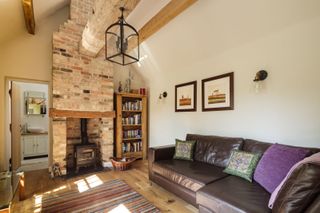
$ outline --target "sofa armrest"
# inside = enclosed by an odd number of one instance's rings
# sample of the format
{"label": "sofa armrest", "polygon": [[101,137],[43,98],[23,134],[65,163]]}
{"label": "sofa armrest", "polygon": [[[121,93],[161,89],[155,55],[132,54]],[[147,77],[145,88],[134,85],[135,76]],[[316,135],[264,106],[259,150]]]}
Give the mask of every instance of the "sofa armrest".
{"label": "sofa armrest", "polygon": [[165,160],[172,159],[174,155],[175,150],[175,146],[174,145],[171,145],[167,146],[153,147],[149,148],[148,153],[148,159],[149,163],[152,163],[161,160]]}
{"label": "sofa armrest", "polygon": [[153,147],[149,148],[148,151],[148,161],[149,179],[152,180],[153,180],[153,174],[154,176],[153,169],[153,163],[160,160],[168,160],[173,158],[175,150],[175,146],[173,145],[168,145],[170,146]]}

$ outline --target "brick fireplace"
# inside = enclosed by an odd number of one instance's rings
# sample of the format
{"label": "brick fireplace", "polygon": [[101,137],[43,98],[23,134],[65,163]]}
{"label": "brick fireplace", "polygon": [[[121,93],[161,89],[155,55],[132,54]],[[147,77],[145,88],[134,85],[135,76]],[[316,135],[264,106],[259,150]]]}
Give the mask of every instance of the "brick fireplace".
{"label": "brick fireplace", "polygon": [[71,2],[70,13],[70,19],[60,27],[58,32],[54,32],[53,37],[53,57],[52,80],[52,108],[49,113],[52,118],[53,143],[52,154],[52,161],[59,164],[63,174],[67,173],[67,166],[74,166],[71,160],[74,154],[75,146],[80,143],[80,118],[88,118],[88,135],[89,141],[98,147],[99,163],[103,161],[108,161],[113,155],[113,69],[112,64],[105,61],[103,56],[91,56],[83,54],[79,49],[82,33],[89,16],[92,10],[92,1],[85,1],[75,0]]}

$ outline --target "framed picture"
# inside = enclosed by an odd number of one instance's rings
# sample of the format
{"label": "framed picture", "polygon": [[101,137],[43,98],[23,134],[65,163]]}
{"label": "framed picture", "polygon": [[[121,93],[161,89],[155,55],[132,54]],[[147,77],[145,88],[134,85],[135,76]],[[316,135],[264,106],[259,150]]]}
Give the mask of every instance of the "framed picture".
{"label": "framed picture", "polygon": [[175,111],[177,112],[196,111],[197,107],[196,105],[197,95],[197,81],[187,82],[189,83],[180,84],[175,86]]}
{"label": "framed picture", "polygon": [[202,80],[202,111],[208,111],[229,110],[233,110],[234,108],[234,74],[233,72],[225,74],[205,79]]}

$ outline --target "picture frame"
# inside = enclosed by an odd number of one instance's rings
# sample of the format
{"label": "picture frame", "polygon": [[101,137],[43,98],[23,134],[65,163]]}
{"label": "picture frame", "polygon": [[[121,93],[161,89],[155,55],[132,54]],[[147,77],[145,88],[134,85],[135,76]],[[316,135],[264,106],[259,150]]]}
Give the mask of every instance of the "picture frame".
{"label": "picture frame", "polygon": [[193,82],[189,82],[181,84],[175,86],[175,112],[185,112],[196,111],[197,109],[197,81],[191,81]]}
{"label": "picture frame", "polygon": [[229,110],[233,110],[234,108],[234,72],[224,74],[205,79],[202,80],[202,111],[214,111]]}

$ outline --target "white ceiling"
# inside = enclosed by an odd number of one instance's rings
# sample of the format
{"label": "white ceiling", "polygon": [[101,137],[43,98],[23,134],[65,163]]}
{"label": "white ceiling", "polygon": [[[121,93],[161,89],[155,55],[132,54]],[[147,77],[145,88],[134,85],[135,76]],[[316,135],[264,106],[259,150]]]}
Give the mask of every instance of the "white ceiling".
{"label": "white ceiling", "polygon": [[[0,0],[0,44],[5,42],[18,35],[27,32],[25,25],[22,6],[22,0]],[[140,2],[131,14],[127,18],[128,23],[132,25],[138,30],[143,26],[156,14],[166,5],[171,1],[169,0],[141,0]],[[36,32],[39,24],[43,20],[54,13],[58,10],[67,5],[70,4],[70,0],[33,0],[35,17],[36,25]]]}
{"label": "white ceiling", "polygon": [[[26,29],[24,21],[22,5],[22,0],[0,0],[0,44],[21,33],[26,32]],[[36,25],[43,19],[52,14],[59,9],[65,6],[70,3],[70,0],[33,0],[35,17],[36,21]]]}
{"label": "white ceiling", "polygon": [[133,26],[138,30],[140,29],[154,16],[165,6],[172,0],[160,0],[162,1],[156,0],[141,0],[134,10],[132,11],[126,19],[127,22]]}

